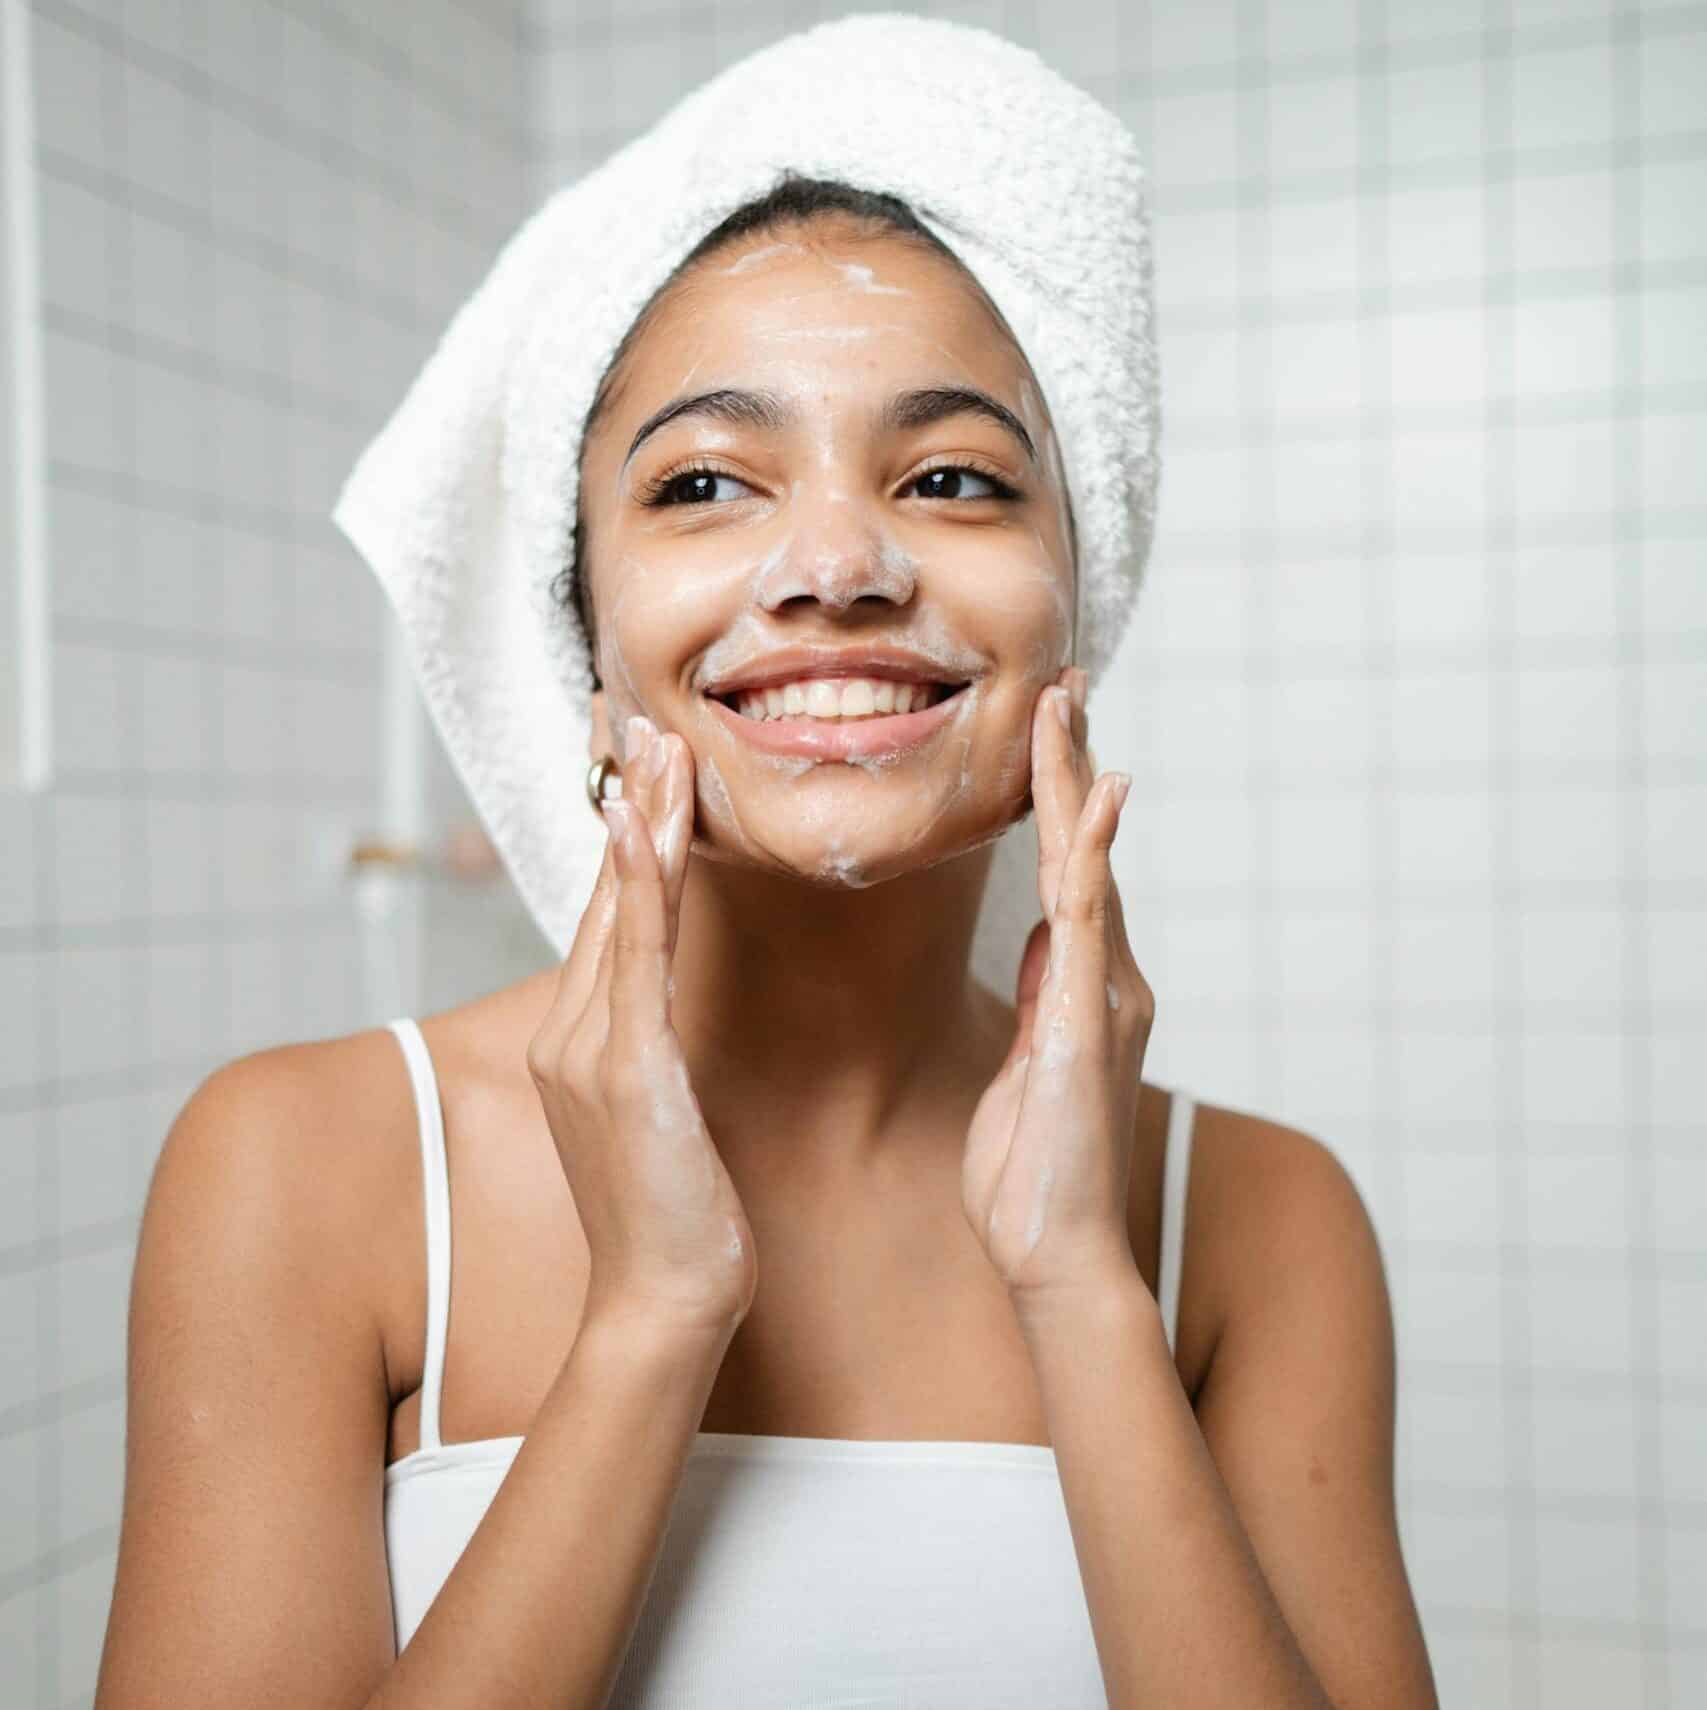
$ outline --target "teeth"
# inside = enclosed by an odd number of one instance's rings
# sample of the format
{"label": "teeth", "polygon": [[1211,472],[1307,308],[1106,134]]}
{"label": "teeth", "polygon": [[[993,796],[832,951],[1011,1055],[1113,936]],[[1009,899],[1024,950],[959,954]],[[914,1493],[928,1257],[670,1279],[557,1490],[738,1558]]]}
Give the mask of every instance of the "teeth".
{"label": "teeth", "polygon": [[949,693],[947,685],[900,683],[889,679],[865,678],[812,678],[735,694],[735,706],[742,716],[762,721],[783,717],[805,717],[828,720],[853,719],[904,713],[929,706]]}

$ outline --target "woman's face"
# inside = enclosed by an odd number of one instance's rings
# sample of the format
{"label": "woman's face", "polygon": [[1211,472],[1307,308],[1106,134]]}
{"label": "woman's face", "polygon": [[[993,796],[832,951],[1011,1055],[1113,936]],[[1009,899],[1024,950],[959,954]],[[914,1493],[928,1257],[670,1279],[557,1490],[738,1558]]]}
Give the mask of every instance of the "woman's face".
{"label": "woman's face", "polygon": [[[666,299],[638,342],[582,455],[582,500],[599,645],[594,752],[622,750],[624,718],[637,712],[686,738],[696,760],[696,852],[830,884],[865,886],[988,843],[1029,807],[1029,728],[1035,699],[1071,659],[1074,588],[1061,460],[1039,389],[1023,356],[953,265],[908,242],[819,225],[753,239],[708,258]],[[997,407],[989,411],[943,392],[979,393]]]}

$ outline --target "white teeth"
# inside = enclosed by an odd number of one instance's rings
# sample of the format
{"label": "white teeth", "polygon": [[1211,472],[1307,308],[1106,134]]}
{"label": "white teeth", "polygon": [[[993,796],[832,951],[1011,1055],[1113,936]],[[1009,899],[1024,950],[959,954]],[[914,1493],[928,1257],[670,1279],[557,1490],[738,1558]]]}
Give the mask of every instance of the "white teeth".
{"label": "white teeth", "polygon": [[761,721],[783,717],[806,717],[830,720],[901,714],[926,707],[951,691],[944,685],[901,683],[888,679],[866,678],[814,678],[747,691],[738,691],[733,698],[740,715]]}

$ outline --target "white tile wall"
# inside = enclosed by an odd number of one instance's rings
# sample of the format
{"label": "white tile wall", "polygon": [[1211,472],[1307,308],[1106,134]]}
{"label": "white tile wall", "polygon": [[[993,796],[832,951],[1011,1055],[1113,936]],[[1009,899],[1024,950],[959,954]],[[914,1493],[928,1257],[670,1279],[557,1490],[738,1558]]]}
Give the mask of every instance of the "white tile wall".
{"label": "white tile wall", "polygon": [[[1702,739],[1707,653],[1707,341],[1702,338],[1707,250],[1707,6],[1574,0],[1148,0],[1060,0],[1060,4],[929,8],[1003,29],[1115,105],[1147,142],[1154,183],[1167,419],[1160,533],[1139,620],[1095,702],[1099,760],[1143,779],[1147,819],[1116,851],[1138,951],[1162,1000],[1150,1074],[1311,1129],[1347,1159],[1378,1218],[1399,1313],[1402,1365],[1401,1479],[1409,1557],[1445,1705],[1573,1706],[1707,1702],[1703,1473],[1707,1218],[1701,1173],[1707,812]],[[534,80],[541,191],[582,170],[746,46],[845,7],[534,2]]]}
{"label": "white tile wall", "polygon": [[310,869],[300,828],[312,817],[356,830],[376,811],[381,602],[371,579],[327,520],[338,482],[526,203],[522,28],[509,0],[231,0],[32,0],[41,204],[59,777],[49,796],[0,802],[0,1601],[0,1703],[49,1710],[90,1701],[110,1594],[122,1475],[124,1319],[137,1216],[164,1129],[193,1085],[217,1063],[259,1046],[366,1025],[349,904]]}
{"label": "white tile wall", "polygon": [[[1150,1076],[1311,1129],[1347,1160],[1380,1226],[1399,1320],[1401,1521],[1444,1704],[1566,1707],[1707,1700],[1707,1271],[1702,1270],[1707,778],[1702,775],[1707,299],[1707,6],[1583,0],[1064,0],[930,8],[1025,40],[1122,112],[1150,149],[1167,410],[1161,527],[1140,617],[1095,701],[1099,759],[1142,778],[1147,816],[1116,852],[1137,952],[1163,1000]],[[254,1046],[356,1026],[357,953],[347,907],[315,878],[315,837],[374,810],[378,730],[380,599],[325,519],[337,482],[524,209],[742,53],[840,6],[574,0],[35,0],[62,784],[47,800],[1,803],[0,1370],[0,1698],[45,1707],[88,1703],[110,1587],[122,1421],[121,1320],[135,1216],[165,1121],[208,1067]],[[542,945],[510,896],[432,896],[424,1008],[537,967]],[[429,788],[441,824],[466,805],[438,755]]]}

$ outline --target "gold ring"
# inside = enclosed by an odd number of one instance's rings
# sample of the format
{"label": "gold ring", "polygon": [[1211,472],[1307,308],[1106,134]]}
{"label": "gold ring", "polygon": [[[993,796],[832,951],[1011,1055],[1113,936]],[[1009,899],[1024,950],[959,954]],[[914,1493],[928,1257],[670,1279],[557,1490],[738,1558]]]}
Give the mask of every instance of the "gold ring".
{"label": "gold ring", "polygon": [[[612,755],[607,753],[591,764],[587,775],[586,784],[588,799],[595,813],[602,815],[602,804],[604,800],[621,794],[621,774],[620,767]],[[606,791],[607,780],[614,776],[617,781],[616,789]]]}

